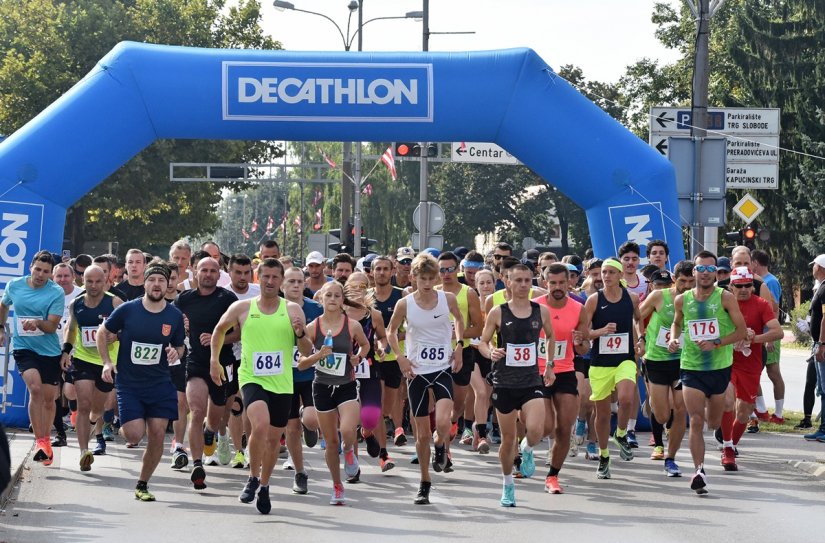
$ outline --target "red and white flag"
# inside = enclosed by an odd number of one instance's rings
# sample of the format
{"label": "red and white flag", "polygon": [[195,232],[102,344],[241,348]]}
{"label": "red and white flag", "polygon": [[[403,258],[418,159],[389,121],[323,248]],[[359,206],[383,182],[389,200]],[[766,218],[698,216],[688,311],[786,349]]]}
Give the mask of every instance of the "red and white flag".
{"label": "red and white flag", "polygon": [[322,210],[318,209],[315,214],[315,222],[313,225],[313,229],[316,230],[320,230],[322,227]]}
{"label": "red and white flag", "polygon": [[395,165],[393,153],[391,145],[382,155],[381,160],[387,167],[393,180],[397,180],[397,171]]}
{"label": "red and white flag", "polygon": [[267,234],[272,232],[272,230],[274,226],[274,220],[270,214],[268,218],[266,225],[266,230]]}
{"label": "red and white flag", "polygon": [[282,216],[280,227],[283,231],[285,236],[287,234],[286,233],[288,217],[287,213],[284,213]]}
{"label": "red and white flag", "polygon": [[320,151],[325,162],[333,169],[337,167],[337,165],[323,150],[319,148]]}
{"label": "red and white flag", "polygon": [[258,223],[256,219],[253,219],[253,221],[251,225],[250,232],[253,233],[257,231],[258,227]]}
{"label": "red and white flag", "polygon": [[321,202],[323,199],[323,194],[321,190],[322,189],[315,189],[313,201],[313,207],[317,207]]}
{"label": "red and white flag", "polygon": [[373,188],[372,184],[368,184],[363,188],[362,193],[368,196],[371,196],[373,192]]}
{"label": "red and white flag", "polygon": [[241,232],[244,239],[247,240],[250,238],[250,234],[246,231],[243,227]]}
{"label": "red and white flag", "polygon": [[302,233],[302,221],[300,216],[296,215],[295,219],[294,220],[294,225],[295,223],[297,233]]}

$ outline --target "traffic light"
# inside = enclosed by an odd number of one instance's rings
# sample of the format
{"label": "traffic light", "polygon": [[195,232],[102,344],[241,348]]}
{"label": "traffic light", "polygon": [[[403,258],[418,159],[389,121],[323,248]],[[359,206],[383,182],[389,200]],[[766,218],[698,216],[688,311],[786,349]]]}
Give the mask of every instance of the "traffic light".
{"label": "traffic light", "polygon": [[[395,142],[395,156],[400,158],[421,157],[422,155],[420,142]],[[438,145],[435,143],[428,143],[426,151],[426,157],[433,158],[438,156]]]}
{"label": "traffic light", "polygon": [[732,242],[734,246],[741,245],[743,241],[741,229],[736,231],[728,232],[725,235],[726,240]]}
{"label": "traffic light", "polygon": [[378,240],[365,237],[361,237],[361,253],[363,257],[369,254],[375,253],[376,252],[369,249],[369,248],[377,244]]}
{"label": "traffic light", "polygon": [[328,248],[333,250],[338,253],[349,252],[349,248],[346,244],[342,242],[341,237],[341,229],[330,229],[328,233],[332,242],[328,244]]}
{"label": "traffic light", "polygon": [[754,249],[757,236],[757,229],[750,225],[747,225],[742,231],[743,244],[750,249]]}

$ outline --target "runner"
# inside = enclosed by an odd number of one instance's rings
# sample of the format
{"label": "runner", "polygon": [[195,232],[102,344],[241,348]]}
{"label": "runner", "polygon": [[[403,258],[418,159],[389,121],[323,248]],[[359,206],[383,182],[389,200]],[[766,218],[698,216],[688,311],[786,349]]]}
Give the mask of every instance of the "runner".
{"label": "runner", "polygon": [[[575,438],[574,442],[576,446],[582,445],[587,438],[585,456],[586,460],[599,461],[599,451],[596,443],[595,424],[595,407],[593,402],[590,398],[592,392],[589,377],[589,373],[592,350],[582,356],[574,352],[574,366],[576,373],[580,405],[574,432]],[[587,298],[604,288],[601,272],[603,261],[595,257],[586,262],[583,267],[586,271],[586,276],[579,293],[585,297],[585,303]]]}
{"label": "runner", "polygon": [[[356,429],[360,414],[357,385],[354,369],[369,352],[370,346],[359,323],[347,317],[344,306],[355,304],[344,296],[344,288],[338,280],[323,286],[317,294],[325,312],[307,326],[307,334],[315,349],[315,353],[309,356],[305,353],[300,359],[298,369],[303,370],[315,365],[315,375],[312,388],[314,401],[322,433],[326,442],[325,458],[333,483],[333,491],[330,501],[330,505],[344,505],[346,501],[340,473],[340,459],[339,444],[341,440],[345,461],[345,474],[350,478],[354,478],[361,472],[354,449],[356,441]],[[353,345],[358,345],[358,351],[353,353]]]}
{"label": "runner", "polygon": [[[170,452],[172,459],[171,468],[180,470],[187,466],[189,462],[188,452],[183,444],[188,418],[189,409],[186,399],[186,368],[182,361],[186,355],[186,345],[188,340],[184,340],[185,348],[183,358],[169,363],[169,369],[172,382],[177,392],[178,410],[178,418],[172,422],[173,437],[170,444]],[[173,304],[178,294],[178,286],[180,282],[179,268],[175,262],[167,263],[170,273],[165,299],[169,304]],[[105,441],[98,436],[98,444],[92,454],[105,454]],[[186,320],[183,321],[186,327]],[[97,451],[102,448],[102,452]]]}
{"label": "runner", "polygon": [[[513,251],[512,247],[507,243],[502,242],[497,244],[492,254],[493,264],[493,271],[496,278],[496,290],[501,290],[505,288],[505,282],[503,276],[505,271],[500,267],[506,257],[512,257]],[[515,259],[517,263],[519,259]]]}
{"label": "runner", "polygon": [[355,266],[355,261],[348,253],[338,253],[333,259],[333,279],[343,285],[346,281],[349,275],[353,273]]}
{"label": "runner", "polygon": [[[51,443],[52,447],[61,447],[67,445],[66,429],[67,425],[64,420],[64,416],[68,407],[70,427],[74,427],[77,414],[77,396],[74,387],[71,372],[61,373],[61,385],[58,390],[53,424],[57,433]],[[73,281],[75,273],[70,265],[62,262],[54,265],[52,280],[64,290],[64,312],[57,329],[58,336],[62,339],[69,321],[70,312],[69,307],[71,303],[83,290]],[[64,398],[67,405],[64,407]]]}
{"label": "runner", "polygon": [[736,460],[738,443],[744,432],[751,413],[753,413],[762,369],[762,358],[761,345],[781,339],[784,333],[768,302],[753,294],[753,274],[745,267],[734,268],[730,278],[730,290],[735,296],[746,326],[746,338],[737,342],[734,346],[731,380],[726,393],[725,408],[721,421],[722,444],[723,448],[721,462],[725,471],[738,471]]}
{"label": "runner", "polygon": [[144,273],[146,266],[146,259],[144,253],[139,249],[128,249],[126,256],[126,279],[114,286],[125,296],[124,301],[130,301],[141,297],[145,294],[144,283]]}
{"label": "runner", "polygon": [[[51,253],[40,250],[34,257],[30,266],[30,275],[13,279],[7,283],[0,305],[0,345],[5,345],[5,326],[10,308],[14,308],[14,318],[12,336],[13,357],[19,372],[25,383],[29,393],[28,413],[35,439],[34,460],[48,466],[52,464],[53,454],[50,439],[50,427],[53,422],[61,370],[68,370],[68,363],[61,360],[61,348],[57,330],[64,311],[64,290],[50,279],[55,263]],[[71,352],[64,347],[63,352]]]}
{"label": "runner", "polygon": [[[388,340],[393,352],[401,353],[398,334],[400,326],[406,322],[407,326],[405,352],[398,357],[399,368],[407,380],[410,407],[417,428],[416,449],[421,477],[420,487],[413,503],[421,505],[428,504],[431,485],[429,470],[431,432],[429,410],[430,390],[435,397],[435,454],[432,460],[433,469],[437,472],[443,471],[447,465],[446,445],[449,439],[451,413],[453,405],[453,384],[450,369],[454,372],[460,371],[462,363],[462,349],[452,350],[451,338],[455,337],[457,346],[464,347],[463,334],[463,320],[454,294],[435,290],[439,269],[437,261],[431,255],[421,254],[412,261],[411,272],[418,286],[416,291],[398,302],[393,313],[388,331]],[[455,318],[455,325],[451,325],[450,314]]]}
{"label": "runner", "polygon": [[484,265],[484,260],[482,255],[474,250],[468,252],[463,258],[461,262],[461,272],[458,277],[458,281],[463,284],[465,284],[472,288],[476,288],[475,278],[478,271],[482,269]]}
{"label": "runner", "polygon": [[[675,266],[673,276],[666,270],[660,270],[651,275],[655,290],[640,304],[640,313],[643,321],[648,321],[644,343],[644,364],[651,410],[650,418],[654,440],[654,449],[650,459],[664,460],[664,470],[668,477],[680,477],[681,473],[675,459],[685,433],[686,421],[686,414],[680,379],[680,362],[681,350],[671,352],[668,347],[670,331],[674,316],[674,299],[694,287],[693,264],[689,261],[681,261]],[[665,455],[663,439],[664,426],[671,418],[667,454]]]}
{"label": "runner", "polygon": [[[623,277],[628,291],[637,295],[641,302],[649,290],[649,282],[639,270],[640,258],[640,249],[639,244],[629,241],[622,244],[618,250],[619,259],[623,267]],[[627,423],[627,441],[631,448],[638,448],[639,444],[635,434],[636,416],[640,402],[640,396],[638,386],[633,389],[633,398],[632,402],[636,406],[633,410]]]}
{"label": "runner", "polygon": [[[490,446],[487,438],[488,434],[488,421],[492,391],[492,386],[488,380],[488,376],[492,368],[492,362],[489,357],[484,356],[478,346],[481,339],[469,342],[475,350],[475,367],[471,380],[474,396],[472,448],[483,455],[489,454]],[[495,293],[495,278],[491,270],[484,269],[478,271],[476,275],[476,283],[480,299],[485,299]],[[482,313],[481,317],[486,323],[486,313]]]}
{"label": "runner", "polygon": [[[146,433],[148,439],[135,492],[135,498],[144,501],[154,501],[155,497],[148,489],[148,482],[163,454],[165,433],[169,421],[177,418],[177,395],[170,376],[168,363],[178,360],[182,354],[185,332],[182,313],[164,299],[170,277],[169,268],[161,263],[153,263],[144,270],[145,297],[119,305],[100,326],[96,338],[97,350],[103,362],[102,380],[112,384],[117,373],[117,399],[122,433],[128,443],[138,443]],[[107,332],[118,335],[120,342],[115,367],[109,354]]]}
{"label": "runner", "polygon": [[[480,340],[479,351],[493,361],[491,376],[493,387],[493,404],[496,410],[502,436],[499,458],[503,477],[503,488],[500,502],[503,507],[516,507],[513,468],[515,456],[518,419],[526,426],[526,434],[519,447],[522,457],[520,469],[523,476],[531,477],[536,470],[533,449],[542,439],[545,425],[545,412],[542,385],[551,386],[555,381],[552,361],[547,363],[542,377],[537,370],[537,353],[540,333],[544,330],[548,351],[554,352],[554,334],[548,309],[529,299],[533,274],[527,266],[519,264],[508,270],[508,278],[513,298],[505,304],[498,305],[488,314]],[[495,347],[491,342],[494,332],[498,337]]]}
{"label": "runner", "polygon": [[[94,460],[94,453],[88,450],[91,429],[101,421],[107,398],[114,387],[102,379],[103,361],[97,351],[96,336],[100,325],[123,301],[106,291],[108,275],[106,271],[94,264],[85,270],[84,277],[85,293],[72,301],[69,307],[69,322],[64,333],[64,347],[73,346],[73,354],[63,353],[62,366],[71,365],[70,371],[77,396],[77,406],[76,431],[79,448],[81,452],[80,463],[80,471],[89,471]],[[109,344],[108,348],[110,359],[117,359],[118,346],[116,341]],[[105,442],[100,434],[98,441],[105,452]],[[106,339],[117,339],[113,336]]]}
{"label": "runner", "polygon": [[[550,365],[555,375],[555,380],[552,385],[544,387],[545,421],[544,434],[554,438],[550,459],[550,468],[545,480],[545,490],[552,494],[562,494],[563,490],[558,481],[558,475],[570,448],[571,429],[579,409],[578,392],[578,384],[574,362],[574,354],[585,355],[590,349],[590,341],[585,339],[577,329],[582,309],[582,304],[569,296],[568,291],[570,273],[564,264],[552,264],[544,268],[543,276],[544,282],[550,293],[535,300],[535,302],[548,308],[553,331],[554,345]],[[543,375],[546,370],[548,355],[546,335],[541,332],[539,341],[538,360],[539,375]]]}
{"label": "runner", "polygon": [[[192,254],[192,249],[189,243],[182,239],[172,244],[169,251],[169,255],[170,263],[175,263],[178,267],[178,285],[182,285],[183,281],[192,279],[193,273],[190,267],[190,261]],[[182,291],[189,287],[181,287]]]}
{"label": "runner", "polygon": [[[312,383],[314,379],[314,367],[302,371],[297,368],[300,357],[300,353],[296,346],[292,351],[293,391],[289,416],[286,432],[286,444],[288,451],[288,461],[295,471],[294,481],[292,489],[295,494],[307,494],[308,475],[304,465],[301,438],[303,434],[305,444],[311,448],[317,443],[319,424],[312,394]],[[324,312],[320,304],[303,295],[305,288],[304,273],[296,267],[285,272],[283,290],[284,297],[301,308],[306,322],[312,322]]]}
{"label": "runner", "polygon": [[665,241],[658,239],[654,239],[647,243],[646,248],[646,254],[649,264],[654,265],[658,268],[663,270],[667,268],[667,264],[669,257],[669,247]]}
{"label": "runner", "polygon": [[306,282],[306,291],[303,296],[311,299],[321,287],[332,279],[324,274],[324,264],[325,260],[322,254],[317,251],[312,251],[307,255],[306,262],[306,269],[308,276]]}
{"label": "runner", "polygon": [[680,362],[684,401],[689,418],[689,444],[696,472],[691,481],[691,489],[698,494],[707,494],[707,479],[704,467],[705,445],[703,433],[705,423],[711,428],[719,427],[725,402],[725,393],[730,383],[733,345],[746,337],[746,327],[737,302],[733,295],[714,285],[716,277],[716,255],[707,251],[701,251],[695,256],[693,273],[696,283],[695,287],[676,297],[674,301],[675,312],[668,349],[675,353],[680,347],[679,339],[683,333],[687,336],[682,343]]}
{"label": "runner", "polygon": [[174,305],[186,316],[188,324],[189,350],[186,357],[186,398],[190,410],[189,427],[189,444],[193,462],[193,469],[190,477],[196,491],[206,489],[204,463],[214,466],[212,458],[216,450],[216,433],[220,425],[228,398],[236,394],[238,384],[231,344],[240,339],[240,330],[235,330],[224,338],[224,345],[218,357],[225,370],[225,382],[217,385],[210,377],[210,361],[212,357],[210,350],[211,335],[222,316],[238,298],[231,292],[216,285],[221,271],[218,262],[212,257],[199,260],[195,273],[199,288],[184,291],[178,295]]}
{"label": "runner", "polygon": [[[213,241],[207,241],[201,245],[201,250],[207,252],[211,258],[213,258],[217,263],[219,267],[219,277],[217,281],[217,286],[223,288],[227,287],[231,282],[229,275],[224,269],[227,261],[226,257],[222,252],[218,244]],[[195,269],[195,265],[193,263],[193,269]]]}
{"label": "runner", "polygon": [[395,262],[395,272],[391,280],[391,286],[404,289],[410,286],[410,278],[411,266],[413,259],[416,255],[415,251],[410,247],[402,247],[397,250]]}
{"label": "runner", "polygon": [[599,464],[596,477],[603,479],[610,479],[610,459],[608,447],[611,411],[611,394],[616,391],[618,399],[618,425],[613,439],[620,450],[620,457],[624,460],[633,460],[633,452],[627,438],[626,425],[638,408],[638,403],[634,400],[636,393],[637,366],[634,357],[635,331],[634,320],[639,323],[638,296],[624,288],[620,281],[623,273],[623,265],[616,260],[606,259],[601,269],[604,288],[588,298],[582,313],[578,330],[586,337],[594,340],[589,375],[592,392],[590,398],[595,404],[595,424],[599,448]]}
{"label": "runner", "polygon": [[[784,407],[785,383],[780,368],[781,339],[764,344],[764,356],[766,373],[773,386],[775,405],[774,413],[769,416],[768,421],[774,424],[784,424],[784,419],[783,415]],[[782,297],[782,290],[779,281],[768,269],[771,264],[769,255],[765,251],[755,250],[751,253],[753,274],[761,277],[776,303],[774,308],[776,317],[779,318],[778,309],[781,305]],[[756,403],[762,410],[757,415],[767,416],[767,409],[760,385]]]}
{"label": "runner", "polygon": [[220,319],[211,336],[210,376],[215,385],[220,385],[227,376],[220,357],[227,333],[231,329],[241,329],[242,358],[238,376],[246,412],[251,424],[248,446],[250,475],[239,497],[241,503],[251,503],[257,494],[256,507],[261,514],[267,514],[272,510],[269,494],[269,481],[279,453],[279,440],[287,424],[293,392],[292,372],[284,370],[290,366],[289,360],[296,342],[302,353],[310,353],[311,345],[306,332],[304,317],[300,307],[279,297],[280,287],[283,280],[283,266],[277,259],[267,258],[257,268],[261,289],[261,296],[235,302]]}

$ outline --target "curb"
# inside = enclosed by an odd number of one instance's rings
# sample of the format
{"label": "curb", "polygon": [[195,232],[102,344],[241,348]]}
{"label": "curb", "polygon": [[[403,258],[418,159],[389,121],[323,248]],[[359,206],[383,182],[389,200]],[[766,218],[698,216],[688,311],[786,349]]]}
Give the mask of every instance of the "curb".
{"label": "curb", "polygon": [[[23,469],[27,463],[34,448],[34,442],[33,440],[28,449],[21,459],[12,458],[12,468],[13,470],[9,484],[0,495],[0,508],[5,508],[14,489],[19,481],[23,471]],[[14,439],[9,439],[10,449],[13,447]]]}
{"label": "curb", "polygon": [[825,463],[802,461],[787,460],[788,464],[795,468],[805,472],[816,478],[825,480]]}

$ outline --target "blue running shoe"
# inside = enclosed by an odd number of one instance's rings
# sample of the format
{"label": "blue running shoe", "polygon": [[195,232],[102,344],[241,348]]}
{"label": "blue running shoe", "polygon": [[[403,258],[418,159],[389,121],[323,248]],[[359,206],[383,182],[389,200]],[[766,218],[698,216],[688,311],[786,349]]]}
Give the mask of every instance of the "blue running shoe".
{"label": "blue running shoe", "polygon": [[626,435],[627,442],[630,447],[633,448],[638,448],[639,444],[634,430],[629,430]]}
{"label": "blue running shoe", "polygon": [[520,448],[522,455],[522,460],[520,470],[524,477],[529,478],[534,474],[536,468],[533,450],[525,451],[527,444],[526,438],[524,438],[521,443]]}
{"label": "blue running shoe", "polygon": [[681,477],[682,474],[678,466],[673,459],[666,459],[664,462],[664,470],[668,477]]}
{"label": "blue running shoe", "polygon": [[588,442],[586,450],[585,458],[588,460],[599,460],[599,452],[597,446],[595,442]]}
{"label": "blue running shoe", "polygon": [[516,507],[515,494],[515,484],[503,484],[502,496],[500,501],[501,507]]}
{"label": "blue running shoe", "polygon": [[104,438],[98,438],[95,446],[91,453],[96,456],[97,456],[106,454],[106,450],[107,446]]}
{"label": "blue running shoe", "polygon": [[806,441],[819,441],[825,439],[825,430],[821,426],[817,431],[810,434],[806,434],[803,436]]}
{"label": "blue running shoe", "polygon": [[577,418],[576,422],[575,431],[575,445],[582,445],[584,441],[585,437],[586,429],[586,420]]}

